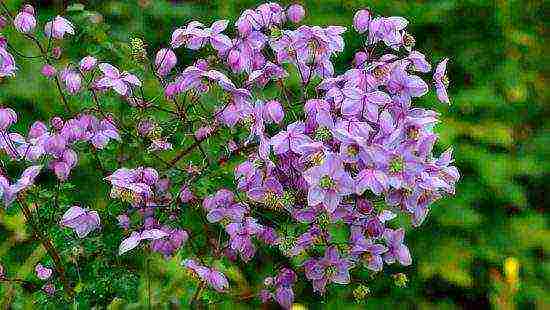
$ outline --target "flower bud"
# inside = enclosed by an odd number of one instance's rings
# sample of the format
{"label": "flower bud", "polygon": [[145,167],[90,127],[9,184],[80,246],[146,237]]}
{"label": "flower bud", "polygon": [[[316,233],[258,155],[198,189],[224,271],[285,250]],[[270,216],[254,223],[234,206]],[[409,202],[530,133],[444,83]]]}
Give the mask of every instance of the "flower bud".
{"label": "flower bud", "polygon": [[287,10],[287,15],[289,20],[294,23],[298,23],[304,18],[305,14],[305,10],[303,6],[299,4],[292,4]]}
{"label": "flower bud", "polygon": [[84,72],[90,71],[91,70],[95,67],[97,63],[97,59],[91,56],[85,56],[80,62],[80,70]]}
{"label": "flower bud", "polygon": [[283,109],[281,105],[278,101],[274,100],[271,100],[265,103],[264,117],[265,117],[276,123],[281,123],[284,117],[284,113]]}
{"label": "flower bud", "polygon": [[364,66],[364,65],[367,61],[369,57],[368,54],[362,51],[358,52],[357,52],[354,57],[354,66],[357,68]]}
{"label": "flower bud", "polygon": [[356,31],[361,34],[367,31],[369,26],[370,20],[370,12],[367,10],[362,9],[356,12],[354,16],[353,23],[353,25]]}
{"label": "flower bud", "polygon": [[157,72],[160,76],[164,76],[168,74],[175,66],[177,62],[177,58],[176,54],[170,49],[164,48],[160,50],[159,50],[156,56],[155,62],[155,66],[157,70]]}
{"label": "flower bud", "polygon": [[195,199],[195,197],[189,188],[190,187],[184,186],[181,187],[179,191],[179,198],[182,203],[188,203],[194,199]]}
{"label": "flower bud", "polygon": [[53,117],[50,121],[51,126],[57,130],[61,130],[63,128],[64,124],[62,118],[58,117]]}
{"label": "flower bud", "polygon": [[60,59],[62,52],[62,51],[61,47],[57,46],[52,49],[52,57],[55,59]]}
{"label": "flower bud", "polygon": [[47,64],[42,67],[41,72],[42,75],[48,78],[50,78],[56,75],[57,71],[53,66]]}
{"label": "flower bud", "polygon": [[40,263],[36,265],[35,270],[37,277],[42,280],[46,280],[52,276],[53,271],[51,268],[45,267],[41,264]]}
{"label": "flower bud", "polygon": [[42,289],[47,295],[52,296],[54,295],[56,290],[54,285],[52,285],[54,284],[50,282],[46,284],[42,287]]}
{"label": "flower bud", "polygon": [[13,124],[17,122],[17,115],[13,109],[9,108],[0,108],[0,132],[4,132],[5,131]]}
{"label": "flower bud", "polygon": [[17,14],[14,20],[14,25],[17,30],[22,33],[30,33],[35,29],[36,25],[36,19],[34,15],[34,8],[30,5],[25,5],[21,11]]}
{"label": "flower bud", "polygon": [[6,27],[8,23],[7,19],[3,16],[0,16],[0,30],[1,30]]}

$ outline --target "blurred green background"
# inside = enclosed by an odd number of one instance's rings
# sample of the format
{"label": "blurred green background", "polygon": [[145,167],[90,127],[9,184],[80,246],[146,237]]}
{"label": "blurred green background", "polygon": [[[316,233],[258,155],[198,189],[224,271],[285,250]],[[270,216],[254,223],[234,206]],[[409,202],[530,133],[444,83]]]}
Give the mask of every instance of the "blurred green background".
{"label": "blurred green background", "polygon": [[[550,308],[550,234],[547,215],[550,166],[550,136],[548,84],[548,52],[545,40],[548,34],[547,21],[550,9],[543,0],[519,1],[490,0],[390,1],[313,0],[300,2],[307,8],[306,24],[350,26],[355,10],[366,7],[379,14],[403,16],[410,21],[409,30],[416,38],[416,47],[434,62],[445,56],[451,57],[450,69],[452,106],[439,105],[433,95],[417,104],[433,108],[442,113],[442,121],[437,129],[440,134],[439,150],[453,144],[457,164],[463,177],[458,184],[456,196],[437,202],[423,227],[408,232],[407,238],[413,257],[413,266],[398,269],[409,276],[408,288],[395,288],[389,276],[378,278],[369,283],[372,293],[365,304],[369,307],[390,306],[401,308]],[[142,37],[151,51],[167,44],[174,29],[194,19],[207,23],[223,18],[234,22],[241,11],[261,3],[257,1],[180,1],[131,0],[127,1],[83,1],[86,10],[98,12],[87,17],[96,23],[91,26],[77,25],[86,29],[90,45],[67,48],[66,53],[75,59],[89,53],[108,50],[116,62],[125,55],[115,42],[129,42],[131,37]],[[0,81],[0,104],[15,107],[19,112],[23,111],[21,129],[36,119],[47,119],[60,110],[54,90],[37,73],[38,65],[24,65],[16,80]],[[29,236],[21,226],[23,218],[15,212],[0,214],[0,261],[12,276],[30,277],[35,264],[44,254],[41,247],[29,244]],[[189,292],[175,259],[165,263],[159,257],[156,267],[162,276],[153,280],[152,300],[155,305],[176,304]],[[321,308],[323,303],[336,307],[348,306],[352,287],[344,287],[324,299],[314,295],[298,294],[298,301],[309,308]],[[113,287],[106,298],[119,297],[113,304],[129,304],[138,308],[146,299],[144,276],[139,280],[137,295],[130,293],[124,296],[113,291],[125,291],[124,287]],[[0,285],[0,301],[3,305],[30,306],[28,295],[15,286]],[[359,48],[363,40],[350,29],[345,35],[347,51],[336,59],[337,71],[342,72],[351,62],[354,49]],[[67,1],[40,1],[36,5],[43,19],[60,11]],[[77,194],[83,200],[104,196],[107,188],[102,184]],[[82,161],[74,177],[82,177],[94,170],[92,162]],[[191,55],[182,54],[178,65],[190,64]],[[20,1],[6,1],[11,9],[19,7]]]}

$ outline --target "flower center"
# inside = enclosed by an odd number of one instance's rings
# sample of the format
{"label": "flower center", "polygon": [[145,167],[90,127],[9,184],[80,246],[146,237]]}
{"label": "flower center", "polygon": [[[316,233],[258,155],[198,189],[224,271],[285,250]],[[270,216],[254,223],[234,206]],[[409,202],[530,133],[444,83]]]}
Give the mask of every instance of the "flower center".
{"label": "flower center", "polygon": [[443,75],[441,79],[442,84],[447,88],[450,84],[450,80],[448,76],[447,75]]}
{"label": "flower center", "polygon": [[418,128],[412,126],[408,128],[407,133],[408,138],[413,139],[411,140],[416,140],[420,137],[419,136],[420,133]]}
{"label": "flower center", "polygon": [[328,128],[324,127],[319,127],[315,132],[315,138],[316,140],[325,141],[329,140],[332,136],[331,132]]}
{"label": "flower center", "polygon": [[383,77],[389,73],[389,68],[388,68],[384,66],[378,66],[373,70],[373,74],[376,79],[379,79]]}
{"label": "flower center", "polygon": [[416,42],[415,37],[408,33],[405,33],[403,37],[403,42],[405,46],[409,46],[410,47],[414,46]]}
{"label": "flower center", "polygon": [[404,162],[402,157],[398,156],[396,156],[390,161],[389,166],[389,171],[394,174],[397,173],[402,172],[404,168]]}
{"label": "flower center", "polygon": [[328,266],[325,271],[325,274],[327,278],[331,278],[335,276],[337,274],[337,270],[336,267],[331,265],[332,266]]}
{"label": "flower center", "polygon": [[334,181],[330,176],[326,175],[324,175],[319,181],[319,186],[323,189],[327,190],[332,188],[335,186],[335,182]]}
{"label": "flower center", "polygon": [[348,155],[352,157],[356,156],[359,152],[359,147],[356,145],[349,145],[346,150]]}

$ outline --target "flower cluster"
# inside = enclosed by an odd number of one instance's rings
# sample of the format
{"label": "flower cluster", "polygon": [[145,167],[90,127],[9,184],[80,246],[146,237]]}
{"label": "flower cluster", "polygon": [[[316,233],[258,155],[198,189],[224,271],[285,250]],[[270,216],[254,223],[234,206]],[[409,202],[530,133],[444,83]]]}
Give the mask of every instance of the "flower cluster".
{"label": "flower cluster", "polygon": [[[446,195],[453,195],[460,175],[453,163],[452,147],[438,155],[433,152],[438,137],[434,129],[440,114],[415,103],[432,89],[442,103],[450,104],[446,71],[449,59],[444,57],[435,67],[431,84],[425,81],[433,67],[426,56],[415,49],[415,39],[407,30],[408,21],[402,17],[382,17],[368,10],[359,10],[354,16],[353,29],[364,38],[364,44],[354,57],[353,65],[347,70],[335,69],[334,61],[345,48],[343,36],[348,27],[296,25],[306,17],[305,9],[297,4],[285,8],[275,3],[267,3],[241,13],[231,32],[227,20],[216,21],[208,27],[196,20],[174,30],[168,47],[161,47],[150,61],[143,40],[132,40],[141,62],[149,61],[152,75],[161,87],[154,99],[146,98],[141,78],[90,55],[74,63],[59,65],[61,47],[43,50],[42,76],[55,81],[69,117],[53,117],[48,125],[39,121],[32,124],[26,136],[9,130],[17,121],[17,113],[11,108],[0,108],[0,148],[9,159],[32,164],[13,185],[4,174],[0,175],[0,195],[7,207],[33,183],[44,164],[64,183],[78,163],[77,143],[85,142],[92,147],[91,153],[106,149],[111,140],[123,141],[117,125],[133,145],[146,145],[155,162],[125,161],[122,147],[116,160],[121,168],[103,175],[111,186],[110,197],[128,207],[115,217],[125,234],[117,252],[120,256],[149,241],[149,250],[170,258],[200,234],[206,234],[208,254],[194,253],[200,261],[185,259],[181,265],[219,293],[231,289],[224,273],[205,265],[227,258],[231,263],[239,259],[249,264],[264,244],[280,252],[288,268],[281,268],[276,276],[266,278],[260,296],[262,302],[274,300],[288,310],[294,301],[294,285],[301,279],[307,279],[315,291],[323,295],[331,284],[349,285],[356,268],[364,267],[374,273],[382,271],[385,265],[396,263],[406,266],[412,264],[412,255],[405,242],[405,228],[393,221],[399,214],[408,217],[413,227],[421,225],[426,218],[432,204]],[[242,153],[246,159],[234,167],[235,190],[223,189],[201,199],[193,187],[204,171],[216,166],[200,144],[223,131],[233,136],[225,141],[230,155],[217,161],[220,167],[233,155]],[[133,120],[138,137],[126,129],[123,115],[119,119],[103,110],[100,99],[112,95],[143,115],[154,109],[170,114],[192,144],[188,148],[176,149],[188,142],[171,143],[176,135],[165,135],[154,113]],[[99,212],[73,205],[66,211],[59,222],[60,226],[74,230],[78,238],[85,238],[101,228]],[[44,35],[55,44],[76,32],[75,25],[61,15],[45,23]],[[34,8],[27,4],[13,19],[14,28],[32,39],[37,23]],[[18,69],[6,39],[0,36],[0,77],[13,77]],[[86,91],[96,106],[93,110],[72,114],[65,95],[76,96]],[[203,232],[180,226],[178,219],[199,204]],[[179,49],[214,50],[214,55],[185,65],[178,55]],[[197,147],[210,166],[198,168],[190,164],[184,171],[176,165]],[[201,98],[213,96],[218,104],[210,112],[202,105]],[[190,105],[203,109],[207,114],[191,120],[188,116]],[[37,266],[38,277],[48,279],[52,272]],[[286,87],[293,81],[298,81],[298,95]],[[174,148],[177,153],[170,161],[161,156]],[[244,132],[247,138],[238,145],[236,132]],[[175,106],[175,111],[160,105],[163,100]],[[218,240],[210,236],[211,229],[219,229]],[[181,189],[173,196],[173,184]]]}

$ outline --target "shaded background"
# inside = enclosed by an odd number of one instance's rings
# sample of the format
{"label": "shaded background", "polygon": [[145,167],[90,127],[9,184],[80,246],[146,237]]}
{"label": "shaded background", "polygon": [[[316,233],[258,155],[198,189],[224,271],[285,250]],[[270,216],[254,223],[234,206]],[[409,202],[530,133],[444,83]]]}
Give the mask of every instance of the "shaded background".
{"label": "shaded background", "polygon": [[[541,1],[469,1],[465,0],[425,1],[375,1],[320,0],[300,1],[307,9],[305,24],[350,26],[354,11],[364,7],[385,16],[400,15],[410,20],[409,30],[416,38],[416,47],[434,62],[445,56],[451,57],[449,77],[452,106],[439,105],[433,95],[417,104],[433,108],[443,114],[437,130],[441,136],[438,146],[440,150],[453,145],[457,164],[463,176],[457,186],[457,196],[437,202],[423,226],[406,234],[413,257],[413,265],[407,268],[392,268],[409,275],[408,288],[396,288],[389,276],[377,278],[368,284],[373,294],[367,300],[367,306],[392,305],[403,309],[415,305],[420,308],[507,307],[548,309],[550,305],[550,263],[549,259],[550,235],[547,216],[550,148],[548,85],[548,50],[544,48],[548,30],[546,22],[550,8]],[[117,63],[127,57],[125,45],[132,37],[142,37],[152,52],[167,44],[173,29],[195,19],[207,24],[219,18],[229,19],[233,23],[242,10],[258,5],[260,1],[89,1],[84,3],[86,10],[98,12],[85,17],[94,25],[77,24],[86,44],[72,48],[67,44],[67,56],[76,59],[88,53],[101,54]],[[95,293],[100,303],[143,305],[148,298],[145,287],[153,285],[152,299],[154,304],[184,303],[192,292],[178,267],[179,257],[167,262],[155,257],[156,278],[131,277],[116,284],[100,272],[88,276],[98,282]],[[38,73],[39,65],[24,64],[16,80],[0,81],[0,104],[16,108],[22,120],[18,125],[22,129],[35,120],[49,118],[59,110],[55,92]],[[30,243],[28,234],[20,225],[23,220],[17,212],[0,213],[0,261],[12,275],[31,278],[34,265],[44,254],[41,247]],[[324,298],[312,294],[309,289],[298,289],[297,301],[312,308],[319,308],[324,303],[340,307],[349,299],[352,287],[341,287]],[[343,72],[353,59],[353,50],[361,46],[363,39],[350,29],[345,34],[347,49],[335,60],[337,72]],[[29,293],[15,286],[0,285],[0,303],[18,306],[30,305]],[[106,184],[89,185],[74,194],[82,201],[98,200],[97,205],[105,207]],[[41,1],[36,4],[43,20],[64,8],[61,1]],[[81,160],[73,178],[93,176],[94,164]],[[183,67],[192,61],[192,55],[180,50],[178,67]],[[135,260],[135,273],[143,276],[143,265]],[[6,1],[12,9],[19,7],[19,1]],[[123,278],[124,271],[116,269],[112,273]]]}

